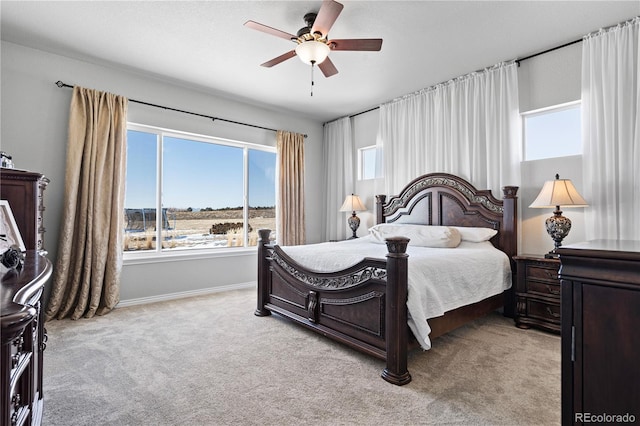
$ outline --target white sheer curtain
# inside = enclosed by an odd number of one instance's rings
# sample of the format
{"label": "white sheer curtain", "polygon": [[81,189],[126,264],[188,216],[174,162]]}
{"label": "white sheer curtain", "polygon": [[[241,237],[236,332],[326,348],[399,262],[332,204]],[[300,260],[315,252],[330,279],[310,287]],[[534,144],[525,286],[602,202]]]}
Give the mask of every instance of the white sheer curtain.
{"label": "white sheer curtain", "polygon": [[640,67],[640,16],[632,20],[607,30],[603,30],[586,36],[583,41],[582,60],[582,98],[584,155],[583,159],[584,185],[584,196],[591,206],[586,209],[587,239],[640,239],[640,87],[639,83]]}
{"label": "white sheer curtain", "polygon": [[323,213],[323,235],[326,240],[344,239],[347,234],[347,216],[339,210],[346,196],[355,191],[354,163],[354,144],[350,117],[345,117],[325,124],[323,139],[323,149],[324,191],[325,209]]}
{"label": "white sheer curtain", "polygon": [[513,62],[506,64],[502,63],[480,72],[475,72],[381,105],[378,144],[383,150],[384,194],[395,195],[410,181],[420,175],[432,172],[445,172],[458,175],[468,180],[479,189],[491,189],[495,197],[502,198],[501,186],[519,184],[519,165],[521,157],[520,126],[518,99],[517,65]]}

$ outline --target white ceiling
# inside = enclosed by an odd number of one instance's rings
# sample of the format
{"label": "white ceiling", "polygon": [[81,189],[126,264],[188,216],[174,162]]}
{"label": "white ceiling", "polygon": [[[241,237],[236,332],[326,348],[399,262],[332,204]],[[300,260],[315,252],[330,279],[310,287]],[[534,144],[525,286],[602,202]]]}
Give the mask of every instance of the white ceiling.
{"label": "white ceiling", "polygon": [[[321,1],[4,1],[0,3],[2,39],[7,41],[95,63],[119,66],[220,95],[227,95],[247,101],[286,109],[320,121],[325,121],[367,110],[392,99],[502,61],[524,57],[580,38],[587,33],[640,15],[640,1],[341,1],[345,7],[332,28],[329,38],[384,38],[382,50],[378,52],[356,52],[334,51],[330,56],[340,73],[327,79],[316,68],[314,95],[310,96],[311,68],[295,57],[272,68],[263,68],[260,64],[294,48],[294,43],[242,26],[249,19],[294,34],[304,25],[303,15],[319,9]],[[51,75],[52,82],[58,79],[70,84],[65,75]]]}

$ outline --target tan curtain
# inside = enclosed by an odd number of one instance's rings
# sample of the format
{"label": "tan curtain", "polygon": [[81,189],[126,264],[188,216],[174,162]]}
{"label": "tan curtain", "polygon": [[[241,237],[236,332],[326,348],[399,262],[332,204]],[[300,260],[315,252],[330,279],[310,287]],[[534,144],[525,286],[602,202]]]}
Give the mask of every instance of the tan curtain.
{"label": "tan curtain", "polygon": [[305,219],[304,196],[304,135],[283,131],[277,131],[278,169],[279,176],[278,189],[278,213],[279,213],[277,242],[281,245],[299,245],[305,243]]}
{"label": "tan curtain", "polygon": [[46,319],[70,317],[74,319],[106,314],[119,302],[119,281],[122,264],[122,240],[126,155],[126,123],[128,102],[126,98],[85,88],[75,87],[72,96],[69,121],[64,206],[56,266],[54,270],[53,286],[46,312]]}

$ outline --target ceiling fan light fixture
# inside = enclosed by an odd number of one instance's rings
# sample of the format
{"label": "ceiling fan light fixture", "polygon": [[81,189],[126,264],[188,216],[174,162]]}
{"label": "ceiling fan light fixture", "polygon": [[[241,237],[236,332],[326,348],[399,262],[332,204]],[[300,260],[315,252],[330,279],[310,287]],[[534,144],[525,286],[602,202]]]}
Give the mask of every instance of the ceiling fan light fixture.
{"label": "ceiling fan light fixture", "polygon": [[316,64],[320,64],[328,57],[330,50],[329,46],[325,43],[320,41],[312,40],[308,40],[300,43],[295,49],[296,54],[304,63],[309,64],[315,63]]}
{"label": "ceiling fan light fixture", "polygon": [[296,48],[259,65],[269,68],[292,58],[297,55],[303,63],[311,64],[312,82],[313,86],[313,71],[316,64],[325,77],[331,77],[339,72],[328,56],[331,50],[342,51],[380,51],[383,39],[345,39],[329,40],[328,35],[334,23],[343,9],[343,5],[335,0],[323,0],[318,13],[312,12],[308,13],[304,16],[305,26],[298,31],[296,35],[253,21],[248,21],[243,25],[256,30],[297,43]]}

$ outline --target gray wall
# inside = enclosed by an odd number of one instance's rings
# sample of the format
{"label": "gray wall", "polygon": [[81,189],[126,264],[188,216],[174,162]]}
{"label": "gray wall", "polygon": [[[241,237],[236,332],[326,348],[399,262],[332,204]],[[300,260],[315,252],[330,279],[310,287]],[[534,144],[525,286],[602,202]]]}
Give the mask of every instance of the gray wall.
{"label": "gray wall", "polygon": [[[520,111],[524,112],[581,99],[581,42],[522,62],[518,70]],[[582,188],[582,156],[572,156],[558,158],[521,162],[521,180],[519,194],[519,208],[520,226],[519,253],[544,254],[553,248],[553,242],[546,232],[544,222],[547,217],[552,216],[552,210],[527,208],[537,195],[546,180],[552,180],[557,172],[564,178],[571,179],[580,192]],[[375,144],[379,111],[375,110],[353,118],[356,149]],[[564,243],[583,241],[585,237],[583,209],[565,209],[564,214],[572,220],[573,228]],[[357,181],[356,190],[369,209],[373,209],[375,202],[374,196],[383,187],[375,179],[366,181]],[[365,235],[368,228],[375,223],[374,209],[358,214],[362,221],[357,235]]]}
{"label": "gray wall", "polygon": [[[581,99],[581,73],[582,43],[578,43],[522,62],[518,72],[520,103],[520,111],[525,112]],[[519,213],[521,218],[520,241],[519,253],[541,254],[553,249],[553,241],[546,232],[544,220],[552,215],[553,209],[540,209],[528,207],[538,194],[545,181],[554,179],[555,174],[559,173],[562,178],[571,179],[579,192],[583,192],[582,155],[521,162],[521,181]],[[585,234],[584,208],[564,209],[563,215],[572,220],[572,229],[562,244],[584,241]]]}
{"label": "gray wall", "polygon": [[[53,82],[60,80],[66,83],[114,93],[134,99],[271,128],[305,133],[306,175],[305,188],[306,230],[308,242],[320,242],[320,221],[321,200],[315,194],[321,194],[321,163],[312,160],[322,157],[322,123],[280,111],[242,103],[203,91],[121,69],[76,60],[3,41],[1,53],[1,131],[0,148],[12,154],[16,167],[43,173],[52,181],[45,193],[45,247],[50,253],[49,258],[55,261],[63,199],[68,117],[72,89],[56,87]],[[255,251],[231,256],[217,256],[186,260],[125,264],[122,275],[121,300],[162,298],[167,294],[182,292],[198,293],[214,288],[227,288],[253,282],[256,278],[256,260]],[[201,118],[151,107],[130,103],[128,121],[236,140],[273,146],[276,141],[274,132]]]}

